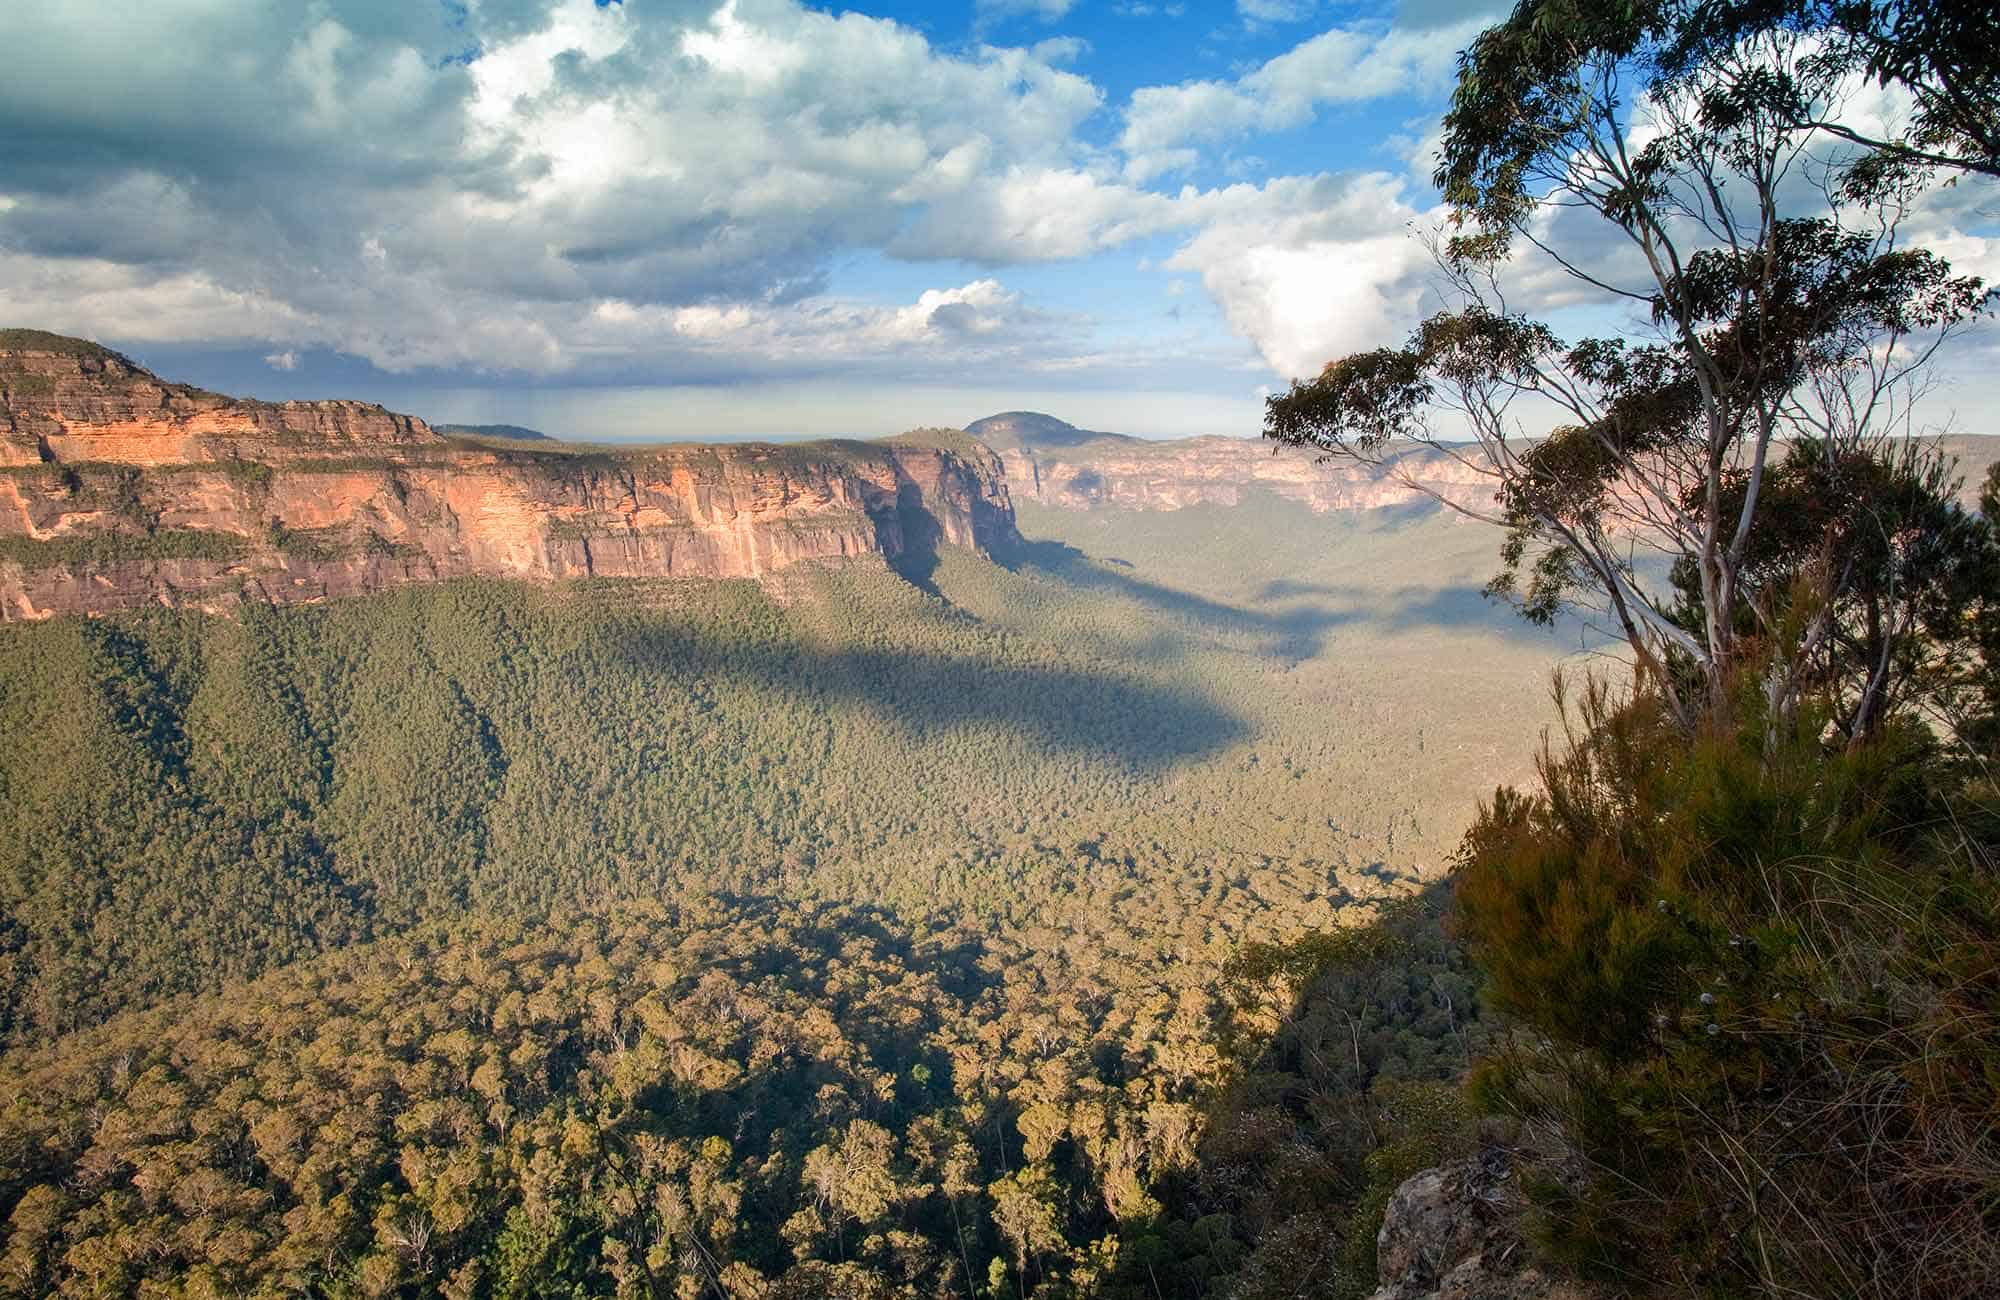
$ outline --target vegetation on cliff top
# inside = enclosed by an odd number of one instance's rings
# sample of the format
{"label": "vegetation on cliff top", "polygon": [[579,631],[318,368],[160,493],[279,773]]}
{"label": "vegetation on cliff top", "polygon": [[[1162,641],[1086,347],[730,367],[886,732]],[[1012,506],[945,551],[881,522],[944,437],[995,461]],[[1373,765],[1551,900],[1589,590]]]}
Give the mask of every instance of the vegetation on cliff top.
{"label": "vegetation on cliff top", "polygon": [[531,428],[510,424],[433,424],[433,429],[441,435],[496,439],[515,442],[526,441],[533,442],[562,441],[553,436]]}
{"label": "vegetation on cliff top", "polygon": [[115,360],[132,364],[123,355],[90,340],[66,336],[33,328],[0,328],[0,352],[40,352],[72,357],[99,360]]}
{"label": "vegetation on cliff top", "polygon": [[1485,1110],[1534,1126],[1526,1172],[1540,1244],[1567,1268],[1620,1287],[1646,1285],[1699,1294],[1967,1297],[1986,1294],[2000,1265],[2000,1147],[1992,1083],[2000,1069],[2000,808],[1984,754],[1973,775],[1906,714],[1861,747],[1828,749],[1819,710],[1807,711],[1774,747],[1761,723],[1710,732],[1689,748],[1656,696],[1617,703],[1594,691],[1578,705],[1575,743],[1547,758],[1536,790],[1499,795],[1469,835],[1457,888],[1461,924],[1498,1003],[1523,1029],[1478,1075],[1474,1094]]}
{"label": "vegetation on cliff top", "polygon": [[[1440,412],[1474,438],[1457,454],[1492,480],[1493,508],[1461,507],[1507,532],[1494,591],[1538,621],[1583,604],[1619,631],[1638,671],[1629,694],[1590,682],[1530,791],[1501,787],[1467,835],[1456,880],[1457,918],[1509,1030],[1470,1091],[1476,1107],[1507,1123],[1542,1256],[1621,1295],[1961,1297],[1987,1296],[2000,1269],[2000,1050],[2000,805],[1993,779],[2000,682],[2000,474],[1988,480],[1983,519],[1964,510],[1942,459],[1904,440],[1936,349],[1993,307],[1993,291],[1909,239],[1903,223],[1940,186],[2000,170],[2000,26],[1964,7],[1885,4],[1522,1],[1464,51],[1435,179],[1452,210],[1437,247],[1448,308],[1419,324],[1405,344],[1341,358],[1269,402],[1268,436],[1381,466],[1399,437],[1437,444]],[[1504,286],[1530,247],[1611,309],[1646,305],[1651,319],[1614,337],[1569,340],[1509,307]],[[1868,81],[1909,96],[1907,127],[1886,135],[1858,108]],[[1557,223],[1591,213],[1627,256],[1582,255]],[[1523,430],[1517,397],[1557,409],[1557,428]]]}
{"label": "vegetation on cliff top", "polygon": [[245,539],[229,534],[190,528],[155,530],[151,532],[99,532],[48,539],[37,539],[11,535],[0,536],[0,563],[16,564],[32,574],[58,568],[96,574],[130,564],[180,560],[230,562],[242,558],[250,549]]}

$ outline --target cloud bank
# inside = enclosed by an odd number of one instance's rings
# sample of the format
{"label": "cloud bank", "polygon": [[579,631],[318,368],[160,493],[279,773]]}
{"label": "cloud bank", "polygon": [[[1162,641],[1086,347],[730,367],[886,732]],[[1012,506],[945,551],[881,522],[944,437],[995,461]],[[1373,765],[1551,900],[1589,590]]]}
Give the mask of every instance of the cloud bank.
{"label": "cloud bank", "polygon": [[[914,382],[1140,373],[1177,348],[1236,391],[1315,371],[1331,355],[1399,339],[1424,309],[1430,266],[1416,231],[1437,218],[1425,173],[1453,57],[1483,20],[1447,0],[1424,0],[1299,35],[1290,47],[1222,76],[1189,77],[1112,94],[1084,73],[1093,45],[1047,26],[1084,16],[1064,0],[991,0],[957,43],[863,12],[828,13],[788,0],[321,0],[304,8],[243,0],[171,0],[122,12],[114,31],[98,4],[44,0],[0,10],[0,43],[14,55],[0,89],[0,319],[113,339],[237,348],[266,376],[310,372],[313,354],[341,352],[389,373],[674,384],[831,373]],[[1237,151],[1300,135],[1347,108],[1376,102],[1427,106],[1382,140],[1335,156],[1292,147],[1283,166],[1249,166]],[[1222,8],[1231,31],[1324,18],[1330,7],[1261,1]],[[1051,289],[1052,267],[1126,277],[1103,295]],[[1972,262],[1994,262],[1993,242],[1962,235],[1948,213],[1938,234]],[[1038,39],[1028,48],[987,45],[985,23],[1004,19]],[[1571,285],[1531,281],[1539,302],[1561,304]],[[1151,276],[1152,316],[1133,304],[1135,277]],[[1121,22],[1180,24],[1125,5]]]}

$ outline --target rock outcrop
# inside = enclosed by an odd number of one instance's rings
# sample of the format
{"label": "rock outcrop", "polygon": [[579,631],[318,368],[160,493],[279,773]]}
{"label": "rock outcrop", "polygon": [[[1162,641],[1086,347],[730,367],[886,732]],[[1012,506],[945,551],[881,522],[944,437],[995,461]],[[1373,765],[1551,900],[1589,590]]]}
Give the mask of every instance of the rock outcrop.
{"label": "rock outcrop", "polygon": [[1535,1265],[1517,1230],[1522,1208],[1505,1151],[1488,1151],[1481,1155],[1422,1172],[1405,1181],[1390,1198],[1377,1242],[1378,1289],[1370,1300],[1593,1300],[1594,1292],[1550,1276]]}
{"label": "rock outcrop", "polygon": [[943,543],[986,550],[1014,537],[1013,512],[997,458],[959,432],[806,444],[690,444],[624,449],[451,440],[417,419],[358,402],[252,403],[165,382],[120,355],[81,341],[14,330],[0,335],[0,621],[108,611],[161,603],[217,609],[247,598],[291,603],[451,577],[760,577],[798,562],[875,555],[897,563]]}
{"label": "rock outcrop", "polygon": [[120,354],[92,343],[37,331],[0,330],[0,466],[107,461],[143,467],[251,457],[267,461],[383,448],[442,447],[445,440],[420,420],[357,401],[269,402],[241,400],[162,380]]}

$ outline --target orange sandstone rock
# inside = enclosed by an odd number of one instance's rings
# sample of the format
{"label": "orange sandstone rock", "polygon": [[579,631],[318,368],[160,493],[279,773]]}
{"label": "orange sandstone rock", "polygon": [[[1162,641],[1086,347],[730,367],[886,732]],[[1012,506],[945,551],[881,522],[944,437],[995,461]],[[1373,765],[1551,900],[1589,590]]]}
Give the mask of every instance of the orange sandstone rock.
{"label": "orange sandstone rock", "polygon": [[549,444],[498,445],[444,439],[421,420],[357,402],[251,403],[164,382],[122,356],[80,341],[0,332],[0,620],[105,612],[156,603],[219,609],[248,598],[290,603],[469,575],[540,580],[580,577],[759,577],[800,562],[877,555],[895,561],[939,543],[989,549],[1014,537],[1013,511],[997,457],[963,436],[789,445],[681,445],[600,451]]}

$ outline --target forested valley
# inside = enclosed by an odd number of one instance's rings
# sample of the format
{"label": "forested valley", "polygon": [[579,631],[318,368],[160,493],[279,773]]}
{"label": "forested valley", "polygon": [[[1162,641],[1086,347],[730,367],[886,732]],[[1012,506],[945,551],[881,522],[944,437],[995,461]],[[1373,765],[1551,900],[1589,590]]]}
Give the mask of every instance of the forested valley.
{"label": "forested valley", "polygon": [[[0,1295],[184,1299],[245,1296],[840,1300],[1991,1300],[2000,1264],[2000,461],[1968,484],[1933,431],[1950,423],[1948,345],[1998,312],[1989,201],[2000,181],[2000,12],[1989,6],[1786,0],[1522,0],[1463,43],[1433,151],[1435,281],[1395,310],[1429,312],[1267,396],[1264,433],[1369,487],[1319,514],[1245,490],[1216,456],[1125,458],[1123,511],[1073,462],[1044,508],[939,550],[892,476],[899,545],[828,543],[761,581],[450,581],[285,608],[155,609],[0,629]],[[130,563],[157,596],[200,533],[127,518],[137,550],[46,538],[22,497],[28,551],[83,583]],[[1252,249],[1317,320],[1347,309],[1301,249]],[[211,453],[151,397],[106,445],[149,464],[166,438]],[[49,479],[70,423],[7,443],[23,481]],[[1301,67],[1290,55],[1235,83],[1187,83],[1210,106]],[[977,335],[989,318],[926,293],[927,320]],[[336,424],[415,427],[349,402]],[[1342,208],[1294,223],[1315,248]]]}
{"label": "forested valley", "polygon": [[[162,612],[9,629],[0,684],[7,1045],[0,1057],[0,1293],[25,1296],[882,1297],[1331,1300],[1377,1296],[1381,1251],[1433,1282],[1453,1259],[1518,1295],[1983,1295],[1999,1250],[1990,1168],[2000,946],[1994,877],[1999,551],[1984,520],[1947,504],[1930,527],[1957,549],[1941,568],[1929,541],[1891,559],[1932,584],[1900,648],[1912,696],[1863,740],[1842,740],[1838,675],[1786,720],[1768,709],[1768,673],[1726,682],[1733,717],[1689,736],[1655,685],[1620,675],[1579,623],[1525,626],[1479,595],[1495,536],[1426,511],[1325,518],[1263,502],[1166,514],[1022,512],[1027,543],[998,560],[945,549],[920,573],[853,564],[752,583],[451,584],[221,618]],[[1410,1188],[1432,1194],[1430,1236],[1410,1241]],[[1827,466],[1803,457],[1771,480],[1780,495]]]}
{"label": "forested valley", "polygon": [[[0,703],[0,745],[0,836],[6,908],[0,1194],[10,1209],[0,1282],[12,1294],[284,1295],[1207,1295],[1238,1274],[1281,1289],[1306,1262],[1358,1295],[1373,1285],[1372,1236],[1347,1220],[1409,1169],[1368,1157],[1400,1140],[1409,1165],[1463,1118],[1447,1087],[1482,1042],[1476,980],[1440,931],[1436,876],[1484,788],[1513,773],[1548,704],[1545,671],[1567,646],[1478,598],[1492,539],[1424,512],[1328,521],[1273,501],[1262,508],[1025,517],[1031,541],[1002,561],[946,550],[917,584],[881,565],[795,571],[777,583],[448,584],[299,609],[58,621],[8,630]],[[1473,718],[1450,703],[1469,678],[1509,703]],[[1264,556],[1245,596],[1241,556]]]}

